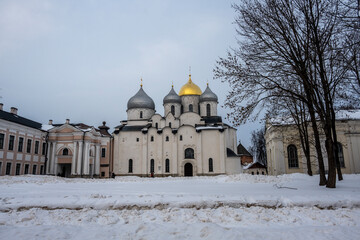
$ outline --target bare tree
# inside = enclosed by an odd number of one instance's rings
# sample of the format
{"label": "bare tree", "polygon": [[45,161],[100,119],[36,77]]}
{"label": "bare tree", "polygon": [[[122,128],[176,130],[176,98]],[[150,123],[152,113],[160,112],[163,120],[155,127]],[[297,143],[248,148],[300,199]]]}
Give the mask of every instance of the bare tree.
{"label": "bare tree", "polygon": [[251,145],[249,149],[250,153],[255,157],[256,162],[258,162],[266,166],[267,166],[266,148],[265,133],[265,129],[263,128],[260,129],[252,132],[251,143]]}
{"label": "bare tree", "polygon": [[[238,15],[235,20],[239,37],[238,42],[239,47],[228,51],[226,58],[220,58],[215,69],[215,78],[220,78],[230,84],[233,90],[228,94],[225,106],[235,109],[229,116],[235,124],[240,124],[252,119],[256,119],[261,109],[270,108],[272,103],[280,98],[289,97],[306,105],[313,129],[320,176],[320,185],[326,185],[332,188],[336,187],[336,158],[334,148],[336,141],[335,111],[334,105],[344,85],[347,74],[346,64],[340,56],[343,51],[343,42],[339,40],[341,32],[339,23],[341,19],[337,17],[340,11],[340,1],[332,0],[263,0],[242,0],[240,4],[234,4],[233,7]],[[318,122],[319,120],[326,137],[326,146],[329,169],[328,181],[326,179],[319,135]],[[303,94],[299,94],[295,89],[300,85],[304,89]]]}

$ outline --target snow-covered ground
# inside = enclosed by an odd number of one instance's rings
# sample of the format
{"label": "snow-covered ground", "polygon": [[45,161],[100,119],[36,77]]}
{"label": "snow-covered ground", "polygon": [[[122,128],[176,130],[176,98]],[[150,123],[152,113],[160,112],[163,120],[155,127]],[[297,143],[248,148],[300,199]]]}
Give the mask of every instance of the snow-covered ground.
{"label": "snow-covered ground", "polygon": [[119,177],[115,179],[68,179],[46,176],[34,176],[0,177],[0,239],[260,239],[357,239],[360,234],[360,175],[344,175],[344,181],[338,182],[336,190],[318,186],[318,176],[311,177],[301,174],[277,176],[255,176],[242,174],[230,176],[181,178],[155,178]]}

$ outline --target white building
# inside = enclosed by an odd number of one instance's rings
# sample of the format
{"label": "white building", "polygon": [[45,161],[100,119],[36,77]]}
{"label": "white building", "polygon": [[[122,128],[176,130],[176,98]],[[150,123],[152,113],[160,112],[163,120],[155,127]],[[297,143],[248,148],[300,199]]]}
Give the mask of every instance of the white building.
{"label": "white building", "polygon": [[189,80],[181,89],[178,96],[173,87],[163,100],[164,116],[155,113],[155,105],[153,101],[144,91],[142,85],[139,91],[127,102],[127,120],[121,121],[121,125],[116,127],[113,134],[114,146],[113,171],[115,175],[160,176],[190,176],[228,174],[233,174],[242,172],[240,157],[236,154],[237,150],[236,129],[222,122],[221,117],[217,115],[217,109],[218,99],[208,86],[203,93],[197,85],[192,82],[190,74]]}

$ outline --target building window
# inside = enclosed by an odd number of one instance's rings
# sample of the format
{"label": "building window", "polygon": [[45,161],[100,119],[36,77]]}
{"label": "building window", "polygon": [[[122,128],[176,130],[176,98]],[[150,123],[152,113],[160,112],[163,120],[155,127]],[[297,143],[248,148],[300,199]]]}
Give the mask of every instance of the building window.
{"label": "building window", "polygon": [[298,162],[297,149],[295,145],[290,145],[287,147],[288,155],[288,167],[291,168],[298,168],[299,166]]}
{"label": "building window", "polygon": [[22,164],[18,163],[16,165],[16,170],[15,174],[18,175],[20,175],[21,165]]}
{"label": "building window", "polygon": [[36,175],[37,169],[37,165],[33,165],[32,174],[35,175]]}
{"label": "building window", "polygon": [[38,154],[39,148],[39,141],[36,141],[35,144],[35,154]]}
{"label": "building window", "polygon": [[211,158],[209,158],[209,172],[213,172],[213,159]]}
{"label": "building window", "polygon": [[189,148],[185,149],[185,159],[194,159],[194,150],[192,148]]}
{"label": "building window", "polygon": [[183,139],[182,135],[180,135],[179,140],[182,141]]}
{"label": "building window", "polygon": [[170,161],[171,160],[167,159],[165,161],[165,172],[168,173],[170,172]]}
{"label": "building window", "polygon": [[151,159],[150,162],[150,173],[154,173],[155,166],[154,165],[154,159]]}
{"label": "building window", "polygon": [[343,153],[343,149],[342,144],[338,142],[337,145],[338,155],[340,166],[341,168],[345,168],[345,165]]}
{"label": "building window", "polygon": [[44,165],[41,165],[40,172],[41,175],[45,174],[44,173]]}
{"label": "building window", "polygon": [[169,122],[169,127],[172,128],[172,124],[173,123]]}
{"label": "building window", "polygon": [[45,155],[46,151],[46,142],[43,142],[42,147],[42,155]]}
{"label": "building window", "polygon": [[8,162],[6,165],[6,175],[10,175],[11,173],[11,163]]}
{"label": "building window", "polygon": [[133,173],[133,160],[131,159],[129,159],[129,163],[128,170],[129,173]]}
{"label": "building window", "polygon": [[2,172],[2,162],[0,162],[0,176]]}
{"label": "building window", "polygon": [[32,141],[33,140],[29,139],[27,141],[27,153],[31,153],[31,147]]}
{"label": "building window", "polygon": [[22,152],[23,150],[23,146],[24,138],[23,137],[19,137],[18,150],[18,152]]}
{"label": "building window", "polygon": [[25,174],[29,174],[29,164],[25,164],[24,173]]}
{"label": "building window", "polygon": [[[67,156],[69,154],[69,150],[66,148],[64,148],[62,154],[63,156]],[[90,149],[90,151],[91,151],[91,150]],[[91,154],[90,153],[90,155],[91,155]]]}
{"label": "building window", "polygon": [[158,123],[155,123],[155,128],[158,129]]}
{"label": "building window", "polygon": [[1,133],[0,134],[0,149],[3,149],[4,145],[4,141],[5,135]]}
{"label": "building window", "polygon": [[139,138],[136,138],[136,142],[139,142]]}
{"label": "building window", "polygon": [[184,111],[184,109],[182,105],[181,108],[181,115]]}
{"label": "building window", "polygon": [[169,140],[169,136],[166,136],[166,140],[168,143]]}
{"label": "building window", "polygon": [[155,141],[154,140],[154,137],[152,135],[151,137],[151,142]]}
{"label": "building window", "polygon": [[140,119],[144,118],[143,117],[143,113],[144,112],[140,111]]}
{"label": "building window", "polygon": [[189,112],[193,112],[193,105],[191,103],[189,106]]}
{"label": "building window", "polygon": [[104,157],[102,158],[106,157],[106,148],[102,148],[101,157]]}
{"label": "building window", "polygon": [[207,117],[211,116],[211,111],[210,104],[207,104],[206,107],[206,116],[209,116]]}
{"label": "building window", "polygon": [[105,177],[105,172],[101,172],[101,177]]}
{"label": "building window", "polygon": [[171,107],[171,112],[174,116],[175,114],[175,106],[173,104]]}
{"label": "building window", "polygon": [[9,151],[13,151],[14,147],[14,143],[15,137],[14,136],[10,136],[9,140],[9,144],[8,149]]}

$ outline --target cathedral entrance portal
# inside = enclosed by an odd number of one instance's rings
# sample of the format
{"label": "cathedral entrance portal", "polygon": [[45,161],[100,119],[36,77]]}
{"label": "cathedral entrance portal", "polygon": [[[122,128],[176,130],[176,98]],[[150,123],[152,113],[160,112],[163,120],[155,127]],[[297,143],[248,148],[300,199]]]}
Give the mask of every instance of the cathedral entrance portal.
{"label": "cathedral entrance portal", "polygon": [[191,163],[186,163],[184,167],[184,176],[193,176],[193,167]]}

